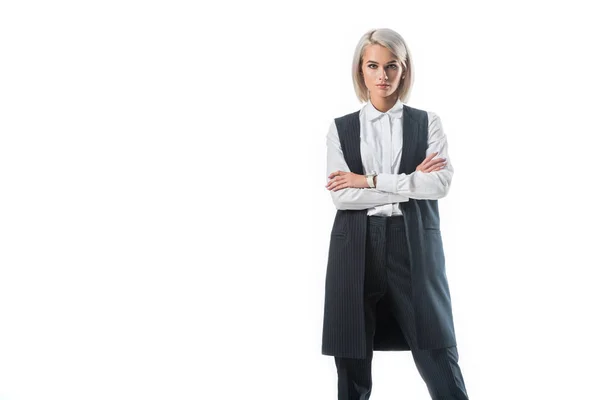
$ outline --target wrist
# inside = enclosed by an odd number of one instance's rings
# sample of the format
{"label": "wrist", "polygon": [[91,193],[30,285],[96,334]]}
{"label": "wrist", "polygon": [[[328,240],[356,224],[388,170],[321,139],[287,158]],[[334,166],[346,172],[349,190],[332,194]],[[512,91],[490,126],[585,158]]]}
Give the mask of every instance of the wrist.
{"label": "wrist", "polygon": [[376,186],[376,174],[367,174],[366,177],[367,187],[370,188],[375,188]]}

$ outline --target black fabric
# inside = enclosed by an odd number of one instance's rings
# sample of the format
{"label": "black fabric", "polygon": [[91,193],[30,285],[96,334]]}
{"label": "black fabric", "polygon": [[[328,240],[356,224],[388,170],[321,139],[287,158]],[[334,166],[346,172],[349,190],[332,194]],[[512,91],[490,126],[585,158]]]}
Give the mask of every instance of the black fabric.
{"label": "black fabric", "polygon": [[382,217],[368,216],[364,297],[366,329],[366,359],[335,357],[338,379],[338,400],[368,400],[372,391],[372,378],[371,373],[374,335],[380,327],[376,319],[377,309],[384,304],[391,309],[393,318],[401,329],[402,334],[412,350],[412,355],[419,373],[426,384],[432,399],[446,399],[467,400],[468,398],[462,374],[458,362],[458,352],[456,346],[438,349],[426,350],[416,350],[416,335],[415,316],[411,296],[407,295],[411,290],[411,270],[404,222],[402,216]]}
{"label": "black fabric", "polygon": [[[326,274],[322,340],[322,354],[348,358],[366,359],[367,355],[367,344],[364,304],[364,279],[365,275],[367,226],[367,209],[359,210],[337,210],[331,233]],[[446,279],[444,254],[437,200],[411,200],[400,203],[405,228],[411,272],[411,293],[403,293],[411,298],[414,310],[415,335],[415,349],[439,349],[456,345],[449,287]],[[404,105],[403,116],[403,149],[398,173],[412,173],[425,158],[428,144],[428,117],[425,111]],[[344,157],[351,171],[358,174],[364,174],[360,149],[360,128],[359,111],[335,119]],[[376,319],[379,328],[375,333],[373,350],[411,350],[398,325],[393,318],[391,306],[383,303],[378,309]]]}

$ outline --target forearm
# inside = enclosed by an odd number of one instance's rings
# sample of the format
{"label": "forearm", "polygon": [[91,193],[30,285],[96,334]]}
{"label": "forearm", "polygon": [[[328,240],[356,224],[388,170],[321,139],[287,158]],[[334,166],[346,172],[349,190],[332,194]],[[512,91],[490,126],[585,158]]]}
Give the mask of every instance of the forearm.
{"label": "forearm", "polygon": [[[359,188],[350,187],[337,190],[330,190],[331,197],[336,208],[342,210],[357,210],[366,209],[382,205],[409,201],[408,197],[402,194],[387,193],[376,188]],[[327,179],[326,183],[329,183],[329,177],[332,172],[337,171],[344,171],[349,172],[350,170],[345,160],[341,147],[335,123],[331,123],[326,140],[327,146],[327,168],[326,173]]]}
{"label": "forearm", "polygon": [[385,192],[375,188],[346,188],[335,191],[330,191],[333,202],[336,208],[342,210],[356,210],[367,209],[386,204],[391,204],[401,202],[406,202],[410,199],[402,194],[397,194]]}
{"label": "forearm", "polygon": [[449,168],[441,171],[427,172],[415,171],[410,174],[389,174],[383,173],[378,175],[377,180],[376,188],[386,193],[403,195],[410,198],[417,199],[439,199],[445,197],[449,192],[453,171]]}

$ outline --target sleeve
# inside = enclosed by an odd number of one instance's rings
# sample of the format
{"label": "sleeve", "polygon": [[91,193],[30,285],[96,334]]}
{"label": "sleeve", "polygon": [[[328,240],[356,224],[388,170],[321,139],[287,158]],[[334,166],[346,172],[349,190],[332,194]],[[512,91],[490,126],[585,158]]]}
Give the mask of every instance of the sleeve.
{"label": "sleeve", "polygon": [[446,158],[447,165],[442,170],[430,172],[415,171],[410,174],[394,174],[382,173],[377,175],[377,188],[382,191],[394,194],[401,194],[416,199],[440,199],[448,194],[454,170],[448,152],[448,142],[439,116],[433,112],[429,112],[428,137],[428,147],[426,153],[426,157],[432,153],[439,152],[434,159],[439,157]]}
{"label": "sleeve", "polygon": [[[329,190],[334,204],[337,209],[344,210],[342,209],[355,210],[366,209],[381,205],[409,201],[408,195],[400,194],[388,193],[376,188],[345,188],[337,191]],[[326,139],[327,149],[327,164],[326,183],[329,183],[329,175],[335,171],[340,171],[351,172],[344,158],[339,139],[337,128],[334,120],[330,126]]]}

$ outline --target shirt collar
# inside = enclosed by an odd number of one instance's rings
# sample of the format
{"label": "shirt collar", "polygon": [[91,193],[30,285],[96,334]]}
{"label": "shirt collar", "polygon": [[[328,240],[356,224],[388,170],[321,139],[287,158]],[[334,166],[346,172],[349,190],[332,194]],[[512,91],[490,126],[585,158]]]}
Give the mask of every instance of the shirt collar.
{"label": "shirt collar", "polygon": [[391,118],[401,118],[402,114],[403,107],[403,103],[399,98],[391,109],[384,113],[376,109],[371,102],[370,98],[365,106],[366,115],[368,120],[372,121],[380,117],[385,114],[389,114]]}

